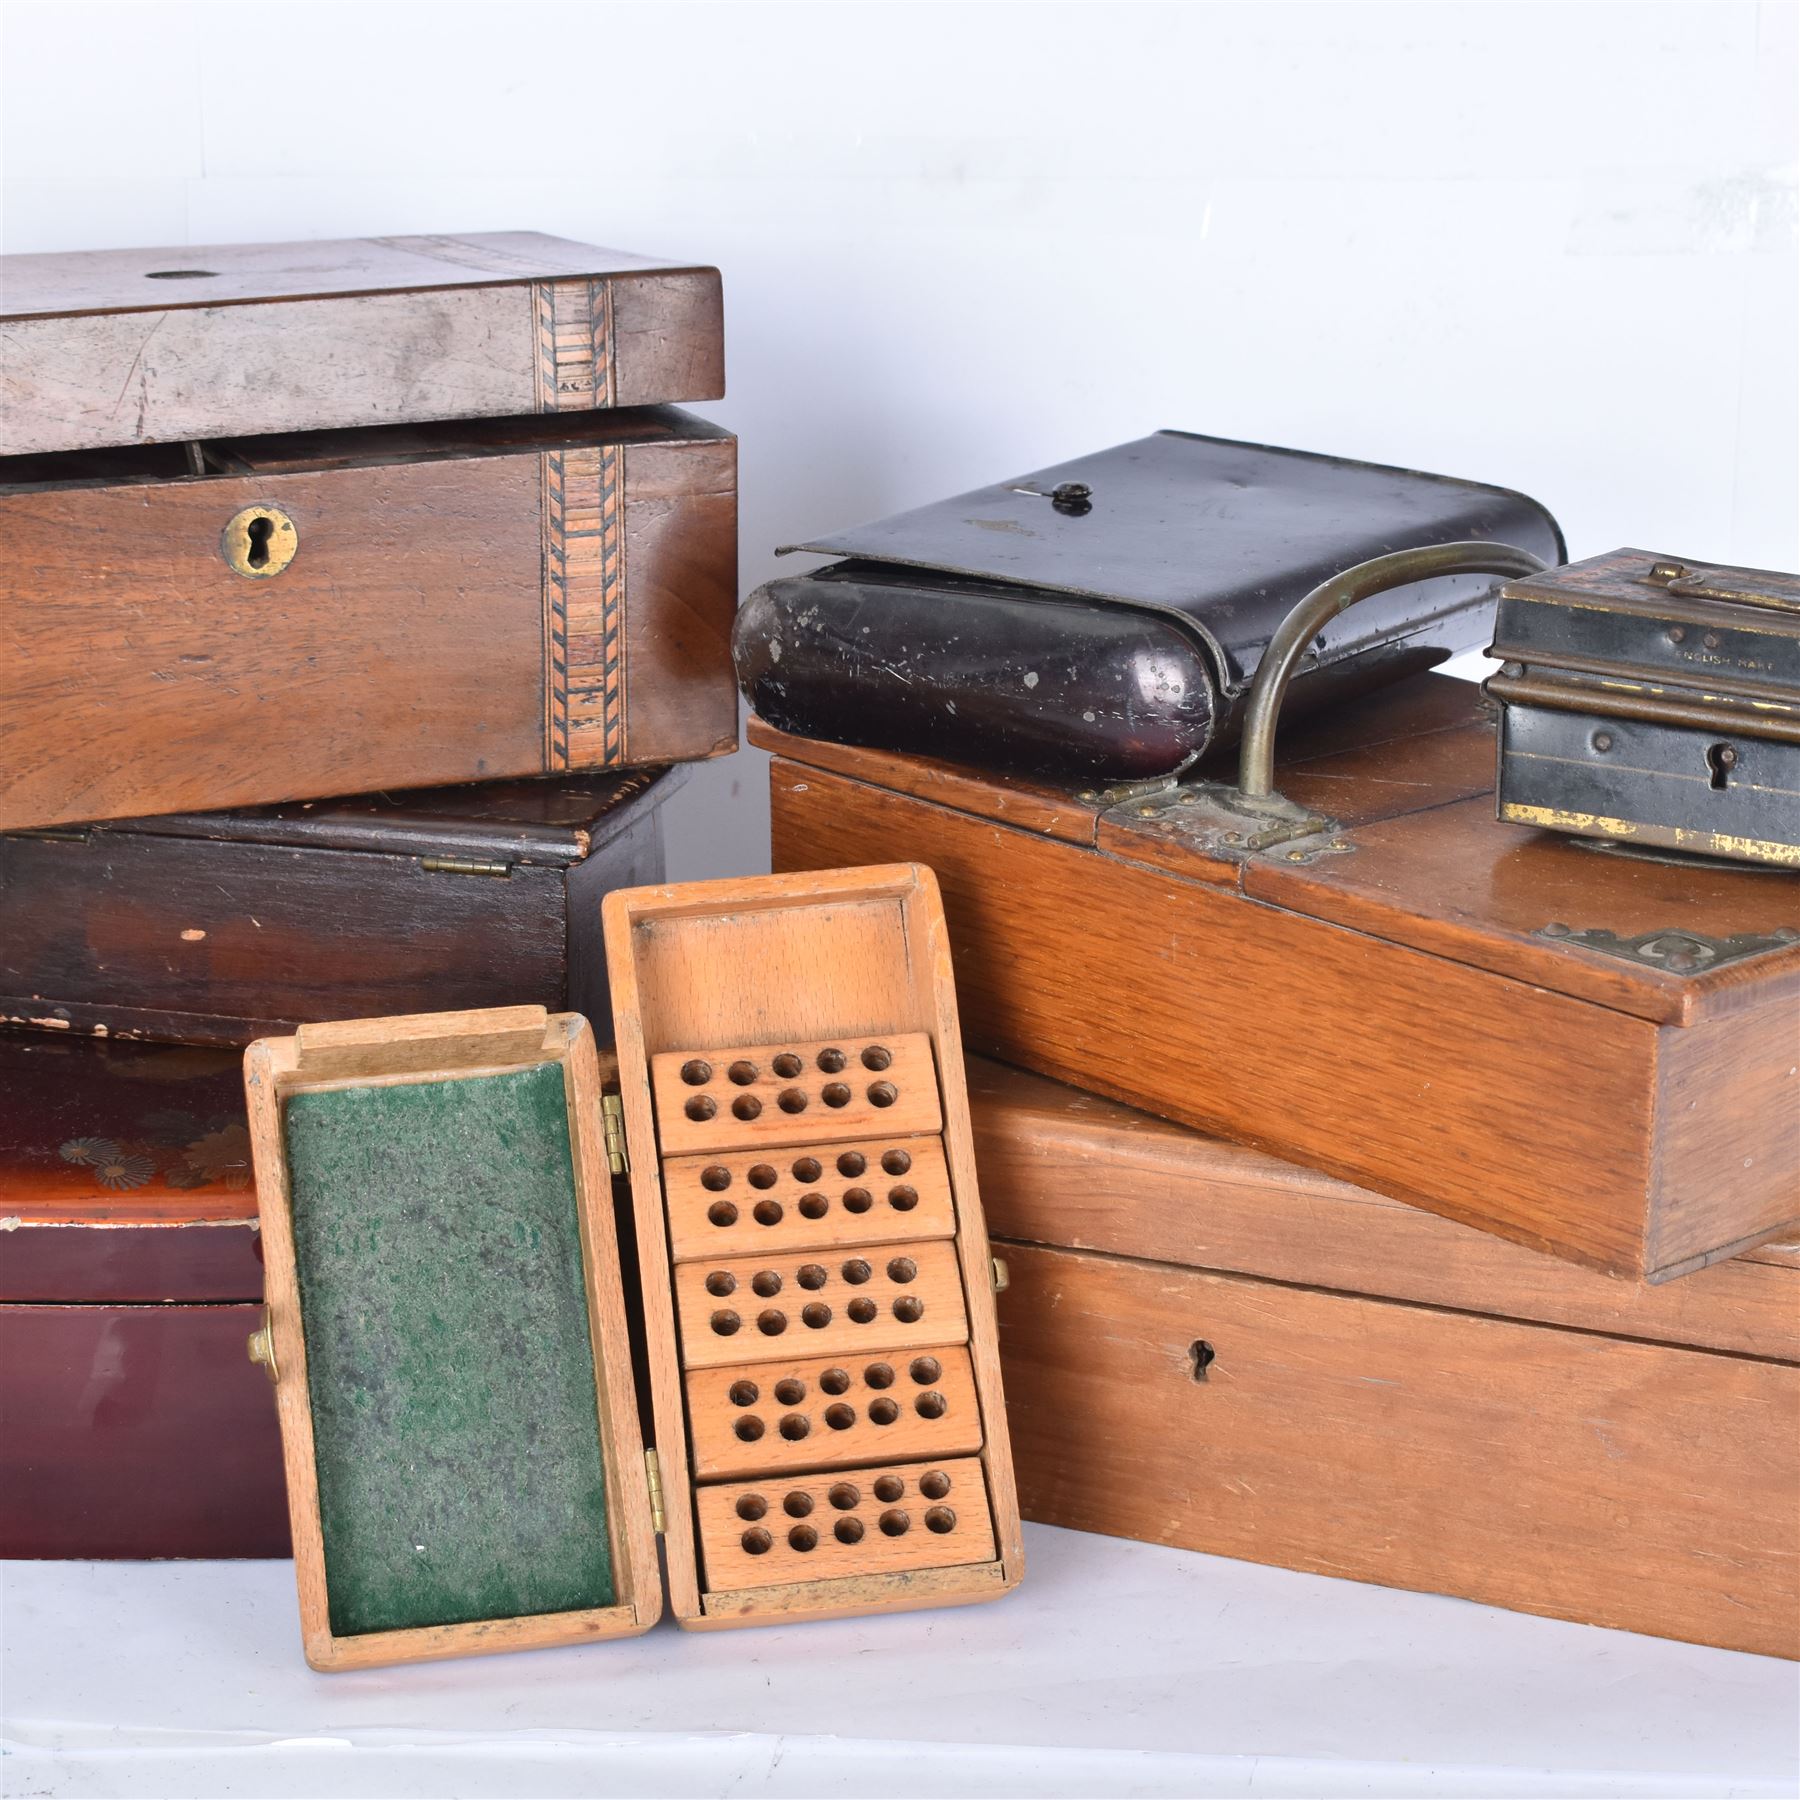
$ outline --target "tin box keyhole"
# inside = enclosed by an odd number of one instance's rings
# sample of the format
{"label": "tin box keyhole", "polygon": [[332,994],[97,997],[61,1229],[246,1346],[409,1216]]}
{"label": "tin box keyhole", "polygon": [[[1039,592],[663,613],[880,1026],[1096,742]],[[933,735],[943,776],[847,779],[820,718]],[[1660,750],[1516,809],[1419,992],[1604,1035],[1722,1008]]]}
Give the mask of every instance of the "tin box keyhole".
{"label": "tin box keyhole", "polygon": [[269,560],[269,543],[274,528],[272,521],[265,516],[259,516],[250,520],[246,529],[248,546],[245,559],[251,568],[260,570],[266,567]]}
{"label": "tin box keyhole", "polygon": [[1737,763],[1738,754],[1734,747],[1726,743],[1714,743],[1706,750],[1706,761],[1710,775],[1710,787],[1717,792],[1726,790],[1730,773]]}

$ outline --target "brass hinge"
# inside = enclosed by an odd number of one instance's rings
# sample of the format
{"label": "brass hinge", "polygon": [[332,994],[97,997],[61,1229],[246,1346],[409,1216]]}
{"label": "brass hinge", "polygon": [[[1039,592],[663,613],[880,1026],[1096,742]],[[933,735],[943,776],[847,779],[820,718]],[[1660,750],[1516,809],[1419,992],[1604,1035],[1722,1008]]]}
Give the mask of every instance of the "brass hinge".
{"label": "brass hinge", "polygon": [[512,864],[504,862],[446,857],[423,857],[420,863],[421,868],[428,872],[494,877],[509,877]]}
{"label": "brass hinge", "polygon": [[615,1176],[622,1176],[631,1172],[623,1118],[621,1096],[608,1092],[601,1098],[605,1147],[611,1173]]}
{"label": "brass hinge", "polygon": [[645,1453],[645,1464],[653,1527],[656,1534],[663,1535],[666,1531],[666,1519],[662,1481],[658,1454],[655,1448],[646,1448]]}

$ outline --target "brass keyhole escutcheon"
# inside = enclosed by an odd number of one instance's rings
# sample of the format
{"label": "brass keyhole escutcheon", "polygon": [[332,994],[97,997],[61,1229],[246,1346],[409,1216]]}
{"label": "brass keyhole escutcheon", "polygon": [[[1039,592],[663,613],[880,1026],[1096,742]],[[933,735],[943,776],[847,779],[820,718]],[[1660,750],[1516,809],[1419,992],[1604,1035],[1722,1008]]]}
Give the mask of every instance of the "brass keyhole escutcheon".
{"label": "brass keyhole escutcheon", "polygon": [[222,532],[221,552],[234,572],[247,577],[264,578],[278,574],[292,562],[298,546],[297,528],[291,518],[278,507],[258,505],[245,508],[232,517]]}

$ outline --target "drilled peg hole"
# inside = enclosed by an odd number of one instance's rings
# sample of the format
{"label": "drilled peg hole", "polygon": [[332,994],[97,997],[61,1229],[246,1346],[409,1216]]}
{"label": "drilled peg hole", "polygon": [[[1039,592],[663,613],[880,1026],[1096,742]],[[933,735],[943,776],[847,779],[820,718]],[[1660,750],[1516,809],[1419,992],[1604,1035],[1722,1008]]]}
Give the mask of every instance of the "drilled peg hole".
{"label": "drilled peg hole", "polygon": [[788,1492],[784,1499],[783,1510],[788,1516],[799,1519],[807,1517],[814,1509],[814,1503],[810,1495],[801,1489]]}
{"label": "drilled peg hole", "polygon": [[806,1389],[804,1381],[794,1378],[784,1378],[777,1382],[773,1390],[774,1397],[780,1404],[790,1407],[796,1406],[805,1399]]}
{"label": "drilled peg hole", "polygon": [[811,1291],[815,1291],[823,1287],[828,1279],[828,1272],[823,1266],[815,1264],[807,1264],[801,1266],[796,1273],[797,1284],[802,1288]]}
{"label": "drilled peg hole", "polygon": [[893,1400],[884,1396],[871,1402],[868,1409],[868,1415],[872,1422],[879,1426],[886,1426],[895,1422],[899,1415],[899,1407]]}
{"label": "drilled peg hole", "polygon": [[912,1164],[912,1160],[909,1153],[898,1149],[890,1149],[881,1157],[881,1166],[888,1175],[896,1177],[909,1173]]}
{"label": "drilled peg hole", "polygon": [[764,1434],[765,1427],[762,1420],[753,1415],[747,1415],[735,1421],[734,1432],[739,1440],[748,1443],[758,1441]]}
{"label": "drilled peg hole", "polygon": [[759,1297],[771,1298],[780,1292],[782,1281],[778,1272],[771,1270],[763,1270],[756,1273],[752,1278],[751,1285],[753,1290]]}
{"label": "drilled peg hole", "polygon": [[840,1273],[845,1281],[852,1285],[861,1285],[866,1283],[872,1278],[872,1269],[869,1263],[859,1258],[853,1258],[843,1263]]}
{"label": "drilled peg hole", "polygon": [[715,1297],[724,1298],[733,1293],[737,1285],[736,1277],[728,1271],[720,1271],[710,1272],[706,1277],[705,1285],[707,1292]]}
{"label": "drilled peg hole", "polygon": [[723,1336],[730,1336],[739,1330],[741,1323],[739,1315],[734,1311],[727,1309],[716,1310],[711,1316],[710,1323],[713,1333]]}
{"label": "drilled peg hole", "polygon": [[843,1196],[843,1205],[848,1212],[854,1215],[860,1215],[869,1211],[873,1204],[873,1197],[868,1190],[860,1187],[847,1189]]}
{"label": "drilled peg hole", "polygon": [[861,1152],[849,1151],[839,1155],[836,1165],[839,1173],[847,1179],[854,1179],[864,1174],[867,1166],[867,1159]]}
{"label": "drilled peg hole", "polygon": [[844,1052],[837,1048],[825,1048],[820,1051],[816,1058],[817,1067],[822,1072],[829,1074],[841,1072],[846,1066],[848,1060]]}
{"label": "drilled peg hole", "polygon": [[759,1314],[757,1321],[758,1330],[765,1336],[775,1336],[783,1333],[787,1325],[786,1313],[776,1309],[768,1309]]}
{"label": "drilled peg hole", "polygon": [[833,1315],[830,1307],[824,1303],[815,1301],[808,1304],[802,1308],[801,1316],[806,1326],[813,1329],[822,1329],[830,1324]]}
{"label": "drilled peg hole", "polygon": [[792,1166],[791,1173],[795,1181],[804,1184],[810,1184],[818,1181],[823,1173],[822,1165],[816,1158],[805,1157],[796,1161]]}
{"label": "drilled peg hole", "polygon": [[909,1372],[914,1382],[922,1386],[928,1386],[940,1378],[941,1366],[937,1359],[929,1356],[921,1356],[914,1359],[909,1366]]}
{"label": "drilled peg hole", "polygon": [[881,1081],[870,1085],[867,1091],[867,1098],[871,1104],[878,1108],[885,1108],[894,1104],[898,1097],[898,1090],[891,1082]]}
{"label": "drilled peg hole", "polygon": [[760,1494],[745,1494],[739,1498],[736,1504],[737,1515],[746,1522],[754,1522],[761,1519],[767,1512],[767,1503]]}
{"label": "drilled peg hole", "polygon": [[783,1052],[774,1057],[771,1064],[774,1073],[781,1079],[792,1080],[800,1075],[804,1067],[802,1058],[790,1052]]}
{"label": "drilled peg hole", "polygon": [[904,1495],[905,1487],[903,1479],[892,1474],[880,1476],[874,1484],[874,1492],[880,1501],[891,1504],[901,1499]]}
{"label": "drilled peg hole", "polygon": [[802,1113],[808,1105],[808,1096],[799,1088],[790,1088],[782,1091],[778,1097],[778,1105],[783,1112],[792,1115]]}
{"label": "drilled peg hole", "polygon": [[862,1052],[860,1059],[864,1067],[873,1072],[882,1072],[891,1066],[892,1058],[890,1051],[879,1045],[866,1047]]}
{"label": "drilled peg hole", "polygon": [[716,1202],[708,1210],[707,1216],[710,1223],[717,1227],[728,1227],[736,1223],[739,1215],[737,1207],[729,1202]]}
{"label": "drilled peg hole", "polygon": [[777,1170],[768,1164],[757,1164],[750,1167],[746,1173],[746,1180],[753,1189],[765,1191],[774,1187],[779,1179]]}
{"label": "drilled peg hole", "polygon": [[703,1086],[712,1079],[713,1070],[709,1063],[700,1059],[693,1059],[682,1065],[681,1078],[689,1086]]}
{"label": "drilled peg hole", "polygon": [[763,1555],[772,1547],[773,1540],[771,1535],[767,1530],[760,1527],[755,1527],[742,1534],[740,1542],[745,1552],[751,1555]]}
{"label": "drilled peg hole", "polygon": [[867,1366],[864,1372],[864,1381],[867,1386],[876,1390],[884,1390],[894,1385],[895,1373],[892,1367],[884,1362],[876,1362]]}
{"label": "drilled peg hole", "polygon": [[854,1518],[841,1518],[834,1524],[834,1534],[838,1541],[847,1545],[859,1544],[864,1535],[864,1527],[861,1521]]}
{"label": "drilled peg hole", "polygon": [[893,1302],[892,1311],[895,1318],[903,1323],[915,1323],[922,1317],[924,1309],[923,1303],[918,1297],[909,1295],[901,1297]]}
{"label": "drilled peg hole", "polygon": [[812,1551],[818,1543],[818,1533],[812,1526],[800,1525],[791,1529],[788,1534],[788,1542],[791,1548],[798,1552],[804,1553]]}
{"label": "drilled peg hole", "polygon": [[730,1065],[727,1073],[730,1081],[737,1086],[749,1086],[755,1082],[759,1072],[755,1064],[746,1060],[739,1060]]}
{"label": "drilled peg hole", "polygon": [[861,1495],[859,1489],[851,1482],[837,1482],[829,1491],[828,1497],[831,1505],[839,1511],[852,1511],[860,1504]]}
{"label": "drilled peg hole", "polygon": [[810,1431],[810,1421],[806,1415],[798,1413],[789,1413],[782,1418],[779,1424],[780,1435],[787,1441],[794,1442],[802,1440],[808,1436]]}
{"label": "drilled peg hole", "polygon": [[703,1170],[701,1177],[701,1185],[709,1192],[722,1192],[729,1188],[732,1178],[730,1170],[723,1165],[712,1165]]}
{"label": "drilled peg hole", "polygon": [[696,1122],[706,1122],[715,1117],[717,1109],[715,1103],[709,1096],[697,1095],[687,1100],[684,1110],[689,1119]]}
{"label": "drilled peg hole", "polygon": [[848,1429],[855,1423],[855,1409],[844,1402],[837,1402],[826,1408],[823,1415],[825,1422],[831,1429],[840,1431]]}
{"label": "drilled peg hole", "polygon": [[841,1108],[849,1103],[852,1097],[851,1088],[840,1082],[831,1082],[822,1089],[821,1098],[828,1107]]}
{"label": "drilled peg hole", "polygon": [[889,1280],[897,1284],[908,1284],[917,1277],[917,1263],[910,1257],[900,1256],[889,1260],[886,1271]]}
{"label": "drilled peg hole", "polygon": [[755,1120],[761,1113],[763,1103],[753,1095],[743,1094],[733,1101],[731,1110],[734,1116],[741,1121],[747,1122]]}
{"label": "drilled peg hole", "polygon": [[834,1367],[822,1372],[818,1378],[820,1389],[830,1395],[840,1395],[848,1391],[851,1384],[851,1379],[847,1371]]}
{"label": "drilled peg hole", "polygon": [[860,1325],[871,1323],[877,1315],[878,1309],[875,1302],[865,1297],[860,1297],[851,1301],[846,1309],[847,1314],[851,1321]]}
{"label": "drilled peg hole", "polygon": [[896,1210],[905,1212],[913,1209],[918,1205],[919,1197],[917,1192],[912,1186],[903,1184],[891,1189],[888,1195],[889,1204]]}
{"label": "drilled peg hole", "polygon": [[924,1520],[927,1530],[937,1534],[946,1534],[954,1530],[956,1522],[956,1516],[953,1510],[946,1506],[934,1506],[925,1513]]}
{"label": "drilled peg hole", "polygon": [[815,1221],[824,1217],[829,1210],[829,1201],[823,1193],[813,1192],[802,1196],[797,1203],[798,1210],[803,1217]]}
{"label": "drilled peg hole", "polygon": [[919,1489],[922,1495],[931,1500],[942,1500],[951,1490],[951,1480],[943,1471],[929,1471],[919,1480]]}
{"label": "drilled peg hole", "polygon": [[759,1397],[760,1391],[755,1381],[740,1379],[732,1384],[728,1392],[728,1396],[732,1405],[742,1408],[755,1405]]}
{"label": "drilled peg hole", "polygon": [[915,1402],[915,1410],[922,1417],[934,1420],[942,1417],[947,1409],[947,1401],[941,1392],[929,1391],[918,1396]]}
{"label": "drilled peg hole", "polygon": [[768,1228],[778,1224],[784,1216],[784,1210],[779,1202],[769,1199],[765,1199],[758,1202],[753,1209],[753,1216],[758,1224]]}
{"label": "drilled peg hole", "polygon": [[891,1537],[903,1536],[910,1528],[910,1515],[905,1511],[894,1507],[882,1514],[879,1523],[882,1534]]}

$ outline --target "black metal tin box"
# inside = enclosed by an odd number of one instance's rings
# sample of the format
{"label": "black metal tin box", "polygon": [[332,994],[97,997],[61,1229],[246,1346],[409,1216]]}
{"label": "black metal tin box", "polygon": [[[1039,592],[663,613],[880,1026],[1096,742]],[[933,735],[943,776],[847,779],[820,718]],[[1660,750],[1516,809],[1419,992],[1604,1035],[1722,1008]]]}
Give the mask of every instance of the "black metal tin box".
{"label": "black metal tin box", "polygon": [[1790,574],[1694,564],[1628,547],[1507,585],[1501,592],[1492,654],[1504,664],[1486,690],[1500,704],[1498,814],[1504,820],[1586,836],[1800,869],[1800,578]]}

